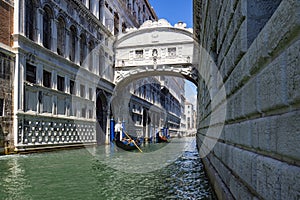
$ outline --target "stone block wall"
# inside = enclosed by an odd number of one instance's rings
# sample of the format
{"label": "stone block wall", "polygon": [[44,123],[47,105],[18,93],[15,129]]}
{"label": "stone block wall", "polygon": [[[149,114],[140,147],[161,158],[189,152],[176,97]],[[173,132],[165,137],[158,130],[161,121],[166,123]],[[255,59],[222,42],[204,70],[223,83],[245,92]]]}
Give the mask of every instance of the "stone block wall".
{"label": "stone block wall", "polygon": [[[212,104],[212,100],[218,93],[211,92],[210,84],[214,79],[200,81],[198,88],[198,125],[197,140],[200,153],[209,129],[215,123],[208,125],[215,109],[227,103],[226,116],[221,134],[212,135],[208,138],[217,143],[207,156],[203,158],[207,171],[215,188],[217,195],[220,199],[300,199],[300,78],[300,2],[296,0],[265,0],[261,1],[245,0],[195,0],[201,10],[193,14],[199,14],[200,30],[196,30],[200,33],[199,43],[209,54],[222,78],[216,85],[220,87],[223,81],[226,93],[226,100],[216,104]],[[200,59],[199,71],[209,65]]]}

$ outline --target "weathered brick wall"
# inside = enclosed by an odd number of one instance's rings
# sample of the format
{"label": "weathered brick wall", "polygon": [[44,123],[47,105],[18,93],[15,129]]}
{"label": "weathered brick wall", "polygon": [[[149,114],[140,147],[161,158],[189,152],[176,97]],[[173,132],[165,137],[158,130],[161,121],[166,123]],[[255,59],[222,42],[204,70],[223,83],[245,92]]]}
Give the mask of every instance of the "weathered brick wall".
{"label": "weathered brick wall", "polygon": [[12,42],[13,42],[11,35],[13,32],[13,10],[12,1],[10,0],[1,0],[0,3],[0,43],[2,43],[9,46],[12,46]]}
{"label": "weathered brick wall", "polygon": [[[300,83],[300,17],[299,13],[300,5],[299,0],[266,0],[262,1],[244,0],[198,0],[201,5],[200,45],[206,49],[214,61],[222,77],[226,92],[227,111],[223,130],[220,136],[211,136],[210,139],[217,142],[210,154],[203,159],[213,184],[220,199],[300,199]],[[198,89],[198,113],[199,119],[197,139],[199,149],[207,133],[209,120],[214,109],[221,104],[212,107],[209,89],[210,82],[214,80],[209,78],[208,82],[200,81]],[[201,59],[199,69],[207,66]]]}
{"label": "weathered brick wall", "polygon": [[[13,113],[13,103],[12,105],[13,100],[12,96],[13,88],[13,78],[14,62],[14,58],[12,55],[12,53],[0,48],[0,64],[1,69],[0,78],[0,99],[4,100],[3,111],[2,109],[3,114],[0,118],[0,154],[5,153],[5,148],[13,145],[12,125],[13,121],[12,117]],[[5,73],[1,73],[3,69]]]}

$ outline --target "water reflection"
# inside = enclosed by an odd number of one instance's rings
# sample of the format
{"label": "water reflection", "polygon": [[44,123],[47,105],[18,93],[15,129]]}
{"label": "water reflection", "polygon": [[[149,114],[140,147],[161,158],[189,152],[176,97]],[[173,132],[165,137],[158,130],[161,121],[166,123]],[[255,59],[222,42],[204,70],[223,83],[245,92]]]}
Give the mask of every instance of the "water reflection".
{"label": "water reflection", "polygon": [[26,199],[28,198],[25,189],[31,187],[29,182],[25,175],[25,170],[23,166],[21,166],[20,157],[22,156],[7,156],[7,157],[0,160],[1,164],[0,170],[1,172],[0,186],[5,192],[6,193],[1,193],[1,198],[10,199],[17,199],[20,197],[22,197]]}

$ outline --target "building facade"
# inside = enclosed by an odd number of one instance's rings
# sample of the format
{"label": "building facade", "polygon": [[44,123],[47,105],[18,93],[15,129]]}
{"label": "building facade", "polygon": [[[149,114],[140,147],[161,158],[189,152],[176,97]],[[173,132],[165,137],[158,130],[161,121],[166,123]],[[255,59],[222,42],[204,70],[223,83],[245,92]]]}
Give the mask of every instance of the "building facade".
{"label": "building facade", "polygon": [[[110,102],[114,89],[114,60],[115,56],[114,43],[122,33],[131,28],[137,28],[146,21],[158,21],[157,16],[147,0],[116,0],[112,1],[96,0],[17,0],[13,1],[1,1],[1,20],[1,44],[0,49],[2,77],[4,86],[0,97],[1,115],[0,150],[6,147],[7,151],[20,151],[88,145],[107,142],[108,138],[110,118],[119,119],[112,111]],[[132,84],[129,90],[132,95],[129,105],[130,115],[125,120],[130,131],[129,117],[135,123],[131,128],[138,134],[149,138],[162,128],[177,132],[181,123],[182,99],[184,92],[184,81],[179,79],[166,77],[150,77]]]}
{"label": "building facade", "polygon": [[185,104],[185,108],[186,124],[186,130],[195,130],[196,128],[196,122],[195,124],[196,118],[196,112],[193,104],[189,102],[186,101]]}
{"label": "building facade", "polygon": [[156,20],[156,15],[147,1],[141,0],[126,1],[66,0],[49,1],[45,0],[20,0],[14,2],[13,49],[15,55],[14,98],[14,113],[13,140],[10,145],[14,147],[16,151],[20,151],[47,147],[74,146],[85,144],[105,143],[109,120],[112,116],[109,109],[109,103],[114,87],[113,80],[114,74],[113,63],[114,59],[113,44],[116,38],[115,36],[123,31],[128,27],[137,27],[146,20]]}

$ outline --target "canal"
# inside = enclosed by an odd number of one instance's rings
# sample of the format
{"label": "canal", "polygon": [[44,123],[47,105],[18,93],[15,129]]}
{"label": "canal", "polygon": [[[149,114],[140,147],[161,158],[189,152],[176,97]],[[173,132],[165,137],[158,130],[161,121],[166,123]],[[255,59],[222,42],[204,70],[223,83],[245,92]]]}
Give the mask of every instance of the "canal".
{"label": "canal", "polygon": [[186,138],[184,139],[174,139],[170,144],[149,144],[142,147],[143,153],[135,152],[125,152],[113,146],[101,146],[92,148],[88,148],[21,155],[0,156],[0,199],[24,200],[31,199],[43,200],[52,199],[100,199],[181,199],[215,199],[214,195],[204,171],[203,166],[197,152],[194,138]]}

